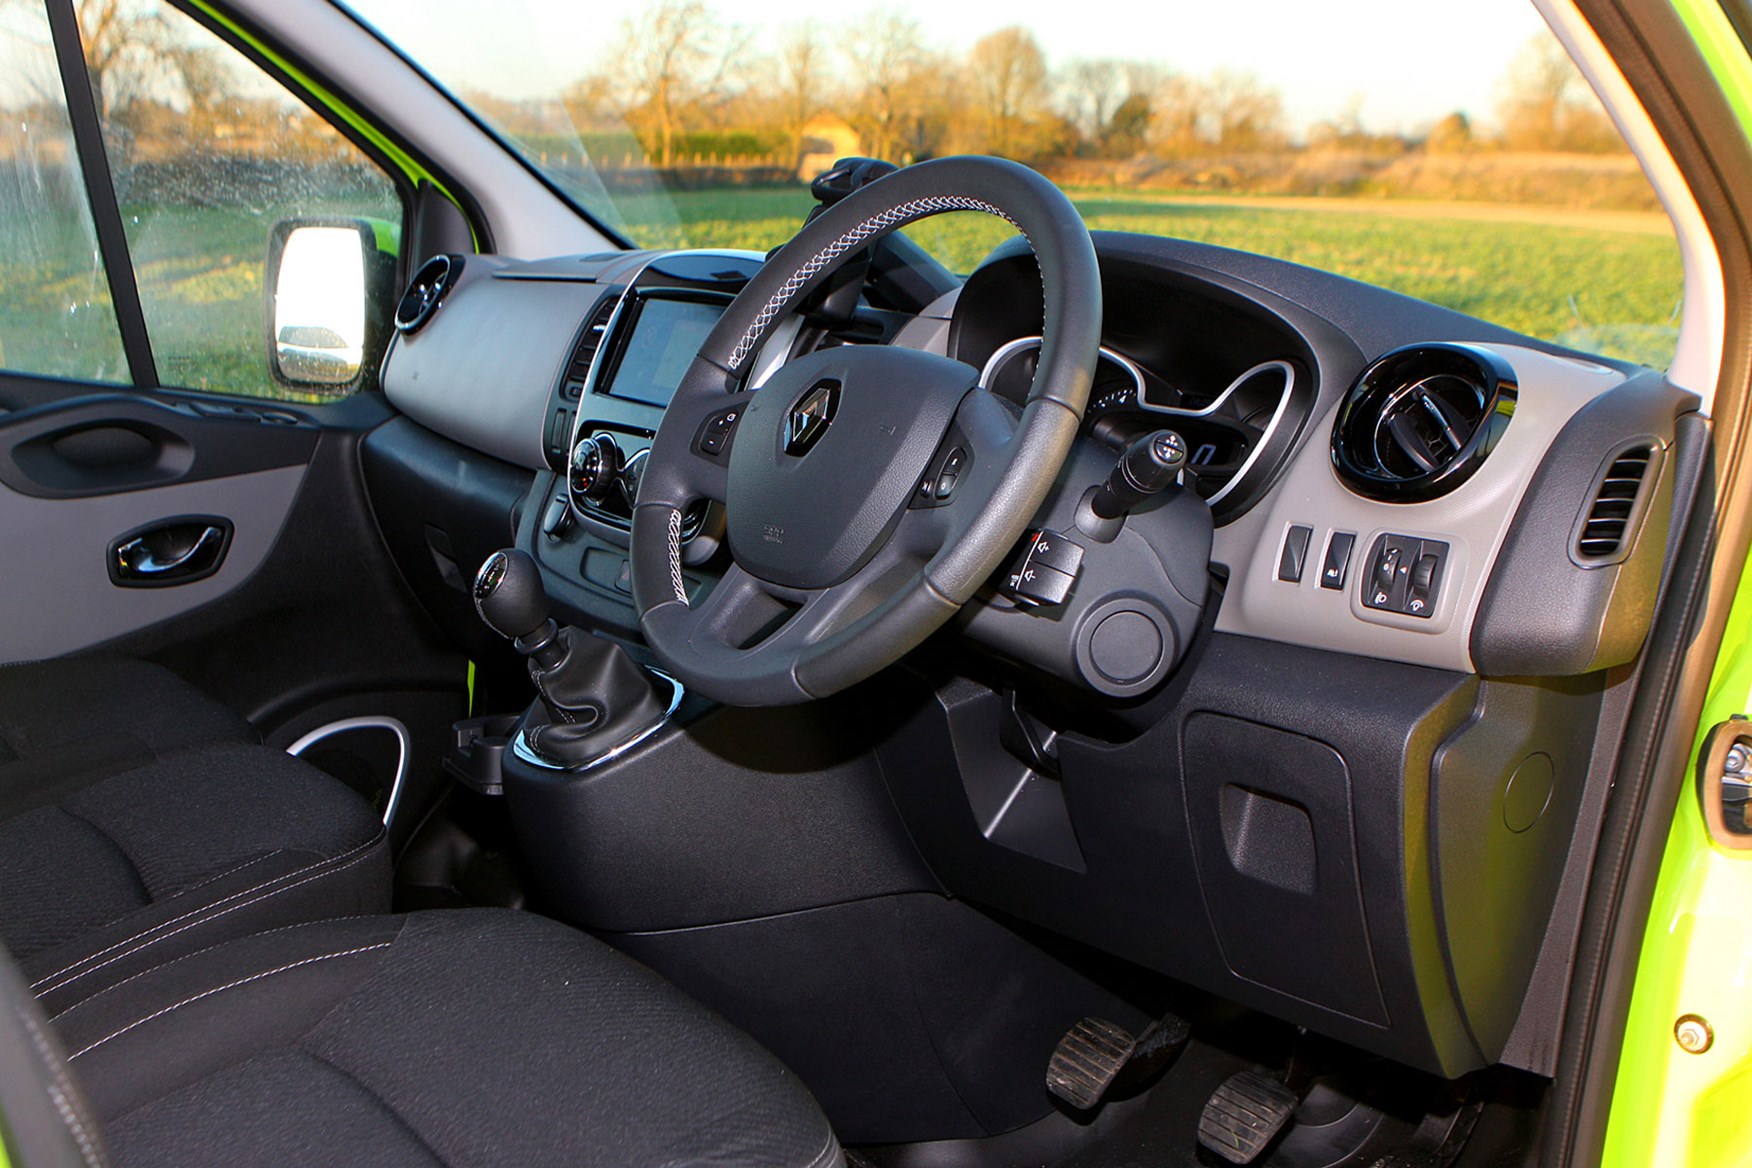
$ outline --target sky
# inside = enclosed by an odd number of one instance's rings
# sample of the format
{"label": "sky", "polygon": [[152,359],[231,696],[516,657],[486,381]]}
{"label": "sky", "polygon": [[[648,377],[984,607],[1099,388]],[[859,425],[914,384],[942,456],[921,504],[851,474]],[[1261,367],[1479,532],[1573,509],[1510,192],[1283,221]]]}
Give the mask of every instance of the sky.
{"label": "sky", "polygon": [[[1280,91],[1293,129],[1340,117],[1355,108],[1368,128],[1379,131],[1416,131],[1458,108],[1480,124],[1492,121],[1503,73],[1513,55],[1534,35],[1550,35],[1528,0],[1476,0],[1438,5],[1424,0],[1005,0],[995,4],[950,0],[886,0],[881,8],[912,16],[935,47],[963,52],[980,37],[1006,24],[1023,24],[1035,33],[1054,68],[1080,56],[1146,59],[1182,73],[1204,76],[1219,68],[1248,72]],[[494,0],[487,22],[478,0],[348,0],[357,12],[380,27],[452,88],[480,88],[511,99],[548,96],[597,64],[625,18],[643,9],[643,0]],[[872,9],[858,4],[819,6],[796,0],[706,0],[721,18],[751,31],[756,48],[772,44],[787,22],[811,17],[830,30],[853,25]]]}

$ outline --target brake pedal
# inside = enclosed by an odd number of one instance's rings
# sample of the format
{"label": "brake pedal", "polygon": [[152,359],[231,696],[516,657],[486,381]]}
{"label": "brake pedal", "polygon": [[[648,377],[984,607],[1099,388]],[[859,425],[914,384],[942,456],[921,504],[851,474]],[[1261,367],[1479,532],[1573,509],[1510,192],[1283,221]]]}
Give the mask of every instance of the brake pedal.
{"label": "brake pedal", "polygon": [[1264,1073],[1244,1071],[1233,1075],[1220,1086],[1204,1107],[1198,1126],[1199,1141],[1203,1146],[1231,1163],[1245,1165],[1254,1162],[1290,1121],[1299,1101],[1295,1093]]}
{"label": "brake pedal", "polygon": [[1046,1084],[1051,1093],[1074,1108],[1087,1111],[1097,1105],[1117,1081],[1136,1082],[1163,1068],[1190,1036],[1190,1026],[1177,1015],[1167,1014],[1135,1037],[1125,1029],[1104,1019],[1086,1018],[1074,1025],[1058,1043],[1049,1062]]}

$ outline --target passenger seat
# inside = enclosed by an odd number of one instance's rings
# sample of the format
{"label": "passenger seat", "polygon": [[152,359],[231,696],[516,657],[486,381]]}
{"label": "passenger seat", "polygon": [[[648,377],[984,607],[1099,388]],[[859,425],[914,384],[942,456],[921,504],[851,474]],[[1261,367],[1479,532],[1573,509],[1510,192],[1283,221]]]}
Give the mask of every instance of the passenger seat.
{"label": "passenger seat", "polygon": [[259,736],[247,721],[163,667],[127,658],[74,657],[0,665],[0,815],[8,808],[4,800],[17,791],[49,784],[82,784],[142,765],[170,752],[198,744],[260,742]]}
{"label": "passenger seat", "polygon": [[263,746],[222,745],[189,748],[94,782],[0,789],[0,936],[50,1015],[144,969],[230,938],[320,918],[388,911],[391,858],[381,823],[367,804],[342,782],[294,758]]}

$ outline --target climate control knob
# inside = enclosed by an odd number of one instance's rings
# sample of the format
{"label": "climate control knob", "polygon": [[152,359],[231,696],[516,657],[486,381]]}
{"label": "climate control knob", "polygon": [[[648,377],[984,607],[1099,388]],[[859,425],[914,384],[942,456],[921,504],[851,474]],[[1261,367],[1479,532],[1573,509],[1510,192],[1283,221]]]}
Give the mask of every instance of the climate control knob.
{"label": "climate control knob", "polygon": [[600,432],[580,440],[573,450],[569,465],[569,485],[575,499],[599,502],[607,498],[619,482],[624,463],[623,453],[617,441],[611,434]]}

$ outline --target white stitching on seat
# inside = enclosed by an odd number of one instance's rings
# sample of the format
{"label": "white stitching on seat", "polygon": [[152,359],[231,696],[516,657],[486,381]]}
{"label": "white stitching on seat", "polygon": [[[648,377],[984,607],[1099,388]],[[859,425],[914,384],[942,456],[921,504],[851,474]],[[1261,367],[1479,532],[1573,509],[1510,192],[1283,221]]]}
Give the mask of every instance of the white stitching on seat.
{"label": "white stitching on seat", "polygon": [[[64,988],[83,977],[159,942],[243,908],[329,875],[341,872],[367,859],[371,850],[384,838],[381,832],[372,840],[351,852],[327,859],[261,883],[167,921],[161,922],[85,957],[33,983],[31,989],[39,996]],[[300,875],[304,878],[215,912],[219,907]],[[58,981],[80,966],[111,953],[116,953],[106,960]],[[183,922],[181,927],[146,940],[150,934]],[[326,865],[336,865],[319,872]]]}
{"label": "white stitching on seat", "polygon": [[[140,971],[76,1001],[50,1016],[50,1021],[57,1024],[78,1009],[104,1000],[106,996],[122,990],[133,982],[165,969],[196,959],[232,943],[237,938],[226,938],[157,965],[150,965]],[[285,932],[308,928],[314,923],[329,924],[343,921],[366,920],[380,921],[384,919],[381,913],[358,913],[345,916],[323,918],[321,922],[301,921],[250,934],[247,939],[252,941]]]}
{"label": "white stitching on seat", "polygon": [[266,971],[254,974],[192,996],[137,1020],[90,1044],[69,1056],[69,1062],[140,1026],[190,1004],[219,993],[297,968],[323,961],[390,947],[394,942],[386,941],[347,950],[306,958]]}
{"label": "white stitching on seat", "polygon": [[14,1008],[15,1015],[22,1024],[49,1072],[51,1080],[45,1087],[54,1106],[79,1148],[84,1162],[89,1165],[101,1166],[107,1163],[107,1159],[87,1128],[77,1109],[72,1103],[72,1086],[66,1074],[66,1068],[50,1047],[36,1023],[25,1008]]}
{"label": "white stitching on seat", "polygon": [[1003,219],[1022,231],[1021,225],[1002,209],[987,201],[967,196],[939,195],[913,199],[875,215],[843,233],[799,267],[769,299],[735,345],[727,362],[729,371],[735,372],[752,351],[759,335],[810,279],[831,262],[881,231],[942,212],[961,210],[981,211]]}

